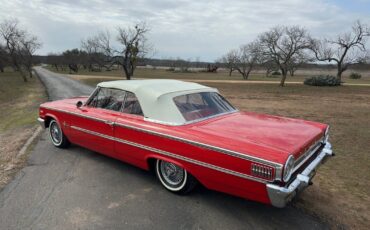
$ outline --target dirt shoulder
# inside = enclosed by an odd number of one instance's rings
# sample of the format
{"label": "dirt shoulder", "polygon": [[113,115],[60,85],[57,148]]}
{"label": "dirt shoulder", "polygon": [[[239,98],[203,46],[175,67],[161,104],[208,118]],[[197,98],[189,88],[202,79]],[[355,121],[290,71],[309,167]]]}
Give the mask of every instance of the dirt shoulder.
{"label": "dirt shoulder", "polygon": [[4,73],[0,73],[0,105],[1,109],[0,118],[0,189],[6,185],[18,170],[24,166],[27,158],[27,154],[19,154],[19,152],[27,141],[36,131],[38,127],[36,120],[38,116],[38,106],[47,99],[44,88],[37,77],[30,78],[28,82],[24,83],[20,75],[12,71],[5,71]]}

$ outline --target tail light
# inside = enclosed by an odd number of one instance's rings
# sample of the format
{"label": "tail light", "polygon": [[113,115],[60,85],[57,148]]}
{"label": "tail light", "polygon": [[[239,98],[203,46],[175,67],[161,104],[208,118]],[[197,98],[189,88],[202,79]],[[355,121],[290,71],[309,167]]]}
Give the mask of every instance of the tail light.
{"label": "tail light", "polygon": [[270,180],[273,179],[273,169],[270,167],[256,164],[252,163],[251,166],[251,173],[254,177],[255,176]]}

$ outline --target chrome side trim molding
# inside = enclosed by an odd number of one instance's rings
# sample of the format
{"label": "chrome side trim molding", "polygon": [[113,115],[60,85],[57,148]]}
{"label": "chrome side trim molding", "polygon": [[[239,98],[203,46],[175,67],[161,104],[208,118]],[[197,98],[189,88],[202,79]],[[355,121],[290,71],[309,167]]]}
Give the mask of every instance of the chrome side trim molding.
{"label": "chrome side trim molding", "polygon": [[[264,164],[271,167],[275,167],[275,180],[281,181],[283,164],[278,163],[270,161],[242,153],[227,149],[191,140],[159,132],[138,127],[120,123],[115,122],[114,125],[119,126],[146,133],[151,134],[158,136],[185,143],[193,145],[199,147],[211,150],[218,152],[235,157],[246,160],[256,163]],[[97,121],[102,122],[106,122],[106,120],[101,119],[86,115],[78,113],[62,110],[45,106],[41,108],[43,108],[52,110],[60,112],[72,114],[78,116]]]}
{"label": "chrome side trim molding", "polygon": [[261,179],[262,178],[257,178],[250,175],[238,172],[218,166],[204,162],[193,159],[176,154],[155,148],[148,146],[129,141],[123,139],[117,138],[107,135],[96,132],[79,127],[75,126],[71,126],[71,128],[76,130],[101,137],[107,139],[132,146],[143,149],[160,154],[162,155],[171,157],[188,162],[194,164],[214,170],[218,171],[235,176],[240,177],[244,179],[248,179],[262,183],[270,182],[272,181]]}
{"label": "chrome side trim molding", "polygon": [[150,130],[145,129],[125,124],[119,123],[116,122],[115,124],[122,127],[151,134],[153,134],[157,136],[164,137],[170,139],[179,141],[185,143],[208,149],[223,153],[229,155],[246,160],[249,160],[258,163],[266,164],[266,165],[274,167],[278,166],[282,167],[282,164],[266,160],[248,155],[243,154],[238,152],[210,145],[203,143],[174,136],[167,134],[161,133],[156,131]]}
{"label": "chrome side trim molding", "polygon": [[59,109],[43,106],[44,107],[39,107],[42,108],[47,109],[60,112],[74,115],[81,117],[87,118],[88,119],[97,121],[105,123],[107,120],[94,117],[82,114],[69,111],[67,111]]}

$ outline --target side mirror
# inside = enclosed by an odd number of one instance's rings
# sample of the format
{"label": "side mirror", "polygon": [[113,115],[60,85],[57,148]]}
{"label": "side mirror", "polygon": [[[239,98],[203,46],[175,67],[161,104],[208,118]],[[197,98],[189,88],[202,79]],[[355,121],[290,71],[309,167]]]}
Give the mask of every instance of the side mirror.
{"label": "side mirror", "polygon": [[79,108],[83,105],[83,102],[82,101],[78,101],[76,104],[76,107]]}

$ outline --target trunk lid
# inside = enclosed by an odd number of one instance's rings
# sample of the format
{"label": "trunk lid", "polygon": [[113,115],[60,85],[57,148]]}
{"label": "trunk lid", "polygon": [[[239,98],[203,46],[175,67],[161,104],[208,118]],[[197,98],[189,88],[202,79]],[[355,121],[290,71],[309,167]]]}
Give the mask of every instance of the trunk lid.
{"label": "trunk lid", "polygon": [[192,133],[202,139],[206,138],[216,146],[227,148],[241,153],[245,152],[252,155],[277,162],[284,162],[291,153],[296,160],[309,147],[323,136],[327,125],[319,123],[304,120],[281,117],[250,112],[240,112],[220,117],[193,124],[190,129],[195,133]]}

